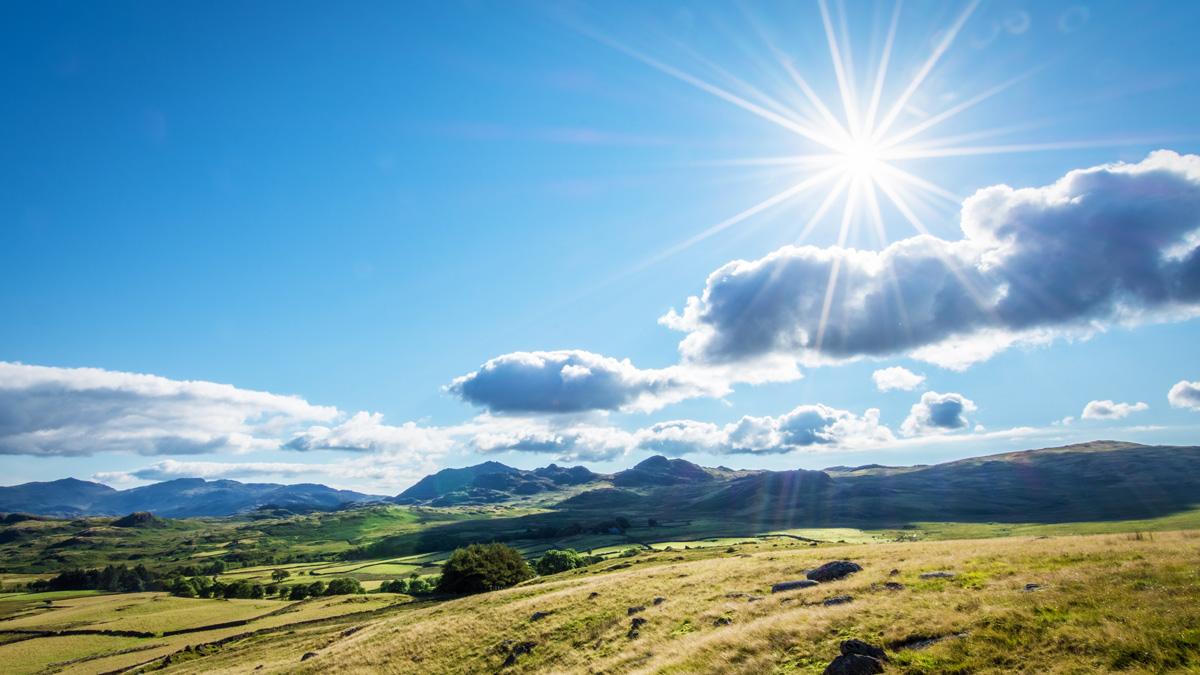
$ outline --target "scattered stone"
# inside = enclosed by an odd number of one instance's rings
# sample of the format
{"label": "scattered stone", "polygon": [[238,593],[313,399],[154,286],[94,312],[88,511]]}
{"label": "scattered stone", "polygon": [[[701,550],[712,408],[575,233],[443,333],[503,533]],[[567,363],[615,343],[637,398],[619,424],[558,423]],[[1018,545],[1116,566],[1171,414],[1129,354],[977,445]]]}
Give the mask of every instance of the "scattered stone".
{"label": "scattered stone", "polygon": [[806,588],[818,585],[817,581],[805,579],[807,580],[800,580],[781,582],[772,585],[771,592],[775,593],[799,589]]}
{"label": "scattered stone", "polygon": [[665,603],[666,598],[664,597],[658,596],[660,597],[655,597],[652,602],[652,604],[656,606],[661,605],[664,601]]}
{"label": "scattered stone", "polygon": [[641,617],[634,617],[631,621],[631,625],[626,637],[632,639],[638,637],[640,633],[639,628],[648,622],[646,619]]}
{"label": "scattered stone", "polygon": [[532,614],[529,621],[538,621],[550,615],[554,612],[548,611],[546,612],[538,611]]}
{"label": "scattered stone", "polygon": [[902,583],[889,581],[884,583],[884,589],[894,591],[904,590],[905,587]]}
{"label": "scattered stone", "polygon": [[588,597],[589,600],[597,598],[600,594],[597,592],[591,592]]}
{"label": "scattered stone", "polygon": [[361,626],[355,626],[357,627],[352,627],[345,630],[340,633],[341,637],[348,637],[354,634],[359,631],[364,627]]}
{"label": "scattered stone", "polygon": [[319,655],[315,652],[307,652],[303,654],[300,660],[305,661],[315,657]]}
{"label": "scattered stone", "polygon": [[645,606],[632,606],[627,609],[627,615],[630,616],[641,612],[645,610]]}
{"label": "scattered stone", "polygon": [[889,572],[889,576],[893,577],[901,575],[900,574],[900,570],[894,568]]}
{"label": "scattered stone", "polygon": [[507,668],[515,664],[519,656],[530,653],[538,643],[530,641],[524,641],[516,644],[512,646],[507,657],[501,667]]}
{"label": "scattered stone", "polygon": [[943,578],[948,579],[956,577],[956,573],[948,571],[933,571],[920,574],[920,578],[925,579]]}
{"label": "scattered stone", "polygon": [[1042,585],[1035,583],[1027,583],[1024,587],[1024,592],[1032,592],[1037,591],[1042,589]]}
{"label": "scattered stone", "polygon": [[723,626],[732,624],[733,622],[732,618],[725,616],[719,616],[714,620],[713,625],[716,626]]}
{"label": "scattered stone", "polygon": [[839,560],[826,563],[810,571],[806,575],[808,579],[819,582],[827,582],[837,580],[845,577],[851,574],[862,570],[862,567],[856,563],[844,560]]}
{"label": "scattered stone", "polygon": [[823,675],[872,675],[884,672],[882,663],[878,660],[870,657],[857,654],[841,655],[834,659],[823,671]]}
{"label": "scattered stone", "polygon": [[885,651],[881,648],[857,639],[843,641],[840,645],[840,650],[843,655],[855,654],[870,657],[885,662],[889,660]]}
{"label": "scattered stone", "polygon": [[826,599],[822,602],[826,606],[831,606],[849,603],[854,599],[851,595],[838,595]]}

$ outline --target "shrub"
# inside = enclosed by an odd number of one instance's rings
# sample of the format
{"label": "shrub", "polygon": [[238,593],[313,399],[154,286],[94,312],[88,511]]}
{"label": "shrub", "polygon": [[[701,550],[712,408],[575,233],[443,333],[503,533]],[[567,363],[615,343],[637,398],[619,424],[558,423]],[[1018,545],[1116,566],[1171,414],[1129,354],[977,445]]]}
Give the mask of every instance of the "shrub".
{"label": "shrub", "polygon": [[271,577],[273,581],[278,582],[288,578],[291,574],[286,570],[280,569],[272,570]]}
{"label": "shrub", "polygon": [[308,595],[313,597],[323,595],[326,587],[324,581],[314,581],[308,585]]}
{"label": "shrub", "polygon": [[407,583],[407,593],[413,595],[421,595],[430,593],[435,590],[435,584],[424,578],[418,577],[413,577]]}
{"label": "shrub", "polygon": [[539,575],[548,575],[566,571],[579,567],[585,566],[588,562],[585,557],[572,549],[564,550],[549,550],[536,562],[535,569]]}
{"label": "shrub", "polygon": [[512,586],[533,576],[532,570],[518,550],[501,543],[475,544],[455,550],[443,566],[442,576],[438,585],[438,590],[445,593],[464,594],[491,591]]}
{"label": "shrub", "polygon": [[296,601],[305,599],[308,595],[308,586],[304,585],[292,585],[288,593],[288,599]]}
{"label": "shrub", "polygon": [[361,594],[365,592],[358,580],[348,577],[332,579],[324,591],[324,595],[334,595]]}
{"label": "shrub", "polygon": [[195,584],[191,581],[182,577],[177,577],[172,583],[170,587],[170,592],[173,596],[188,598],[196,598],[198,594]]}
{"label": "shrub", "polygon": [[381,592],[394,593],[401,593],[399,594],[409,593],[409,581],[401,578],[396,580],[386,581],[381,584],[380,589]]}

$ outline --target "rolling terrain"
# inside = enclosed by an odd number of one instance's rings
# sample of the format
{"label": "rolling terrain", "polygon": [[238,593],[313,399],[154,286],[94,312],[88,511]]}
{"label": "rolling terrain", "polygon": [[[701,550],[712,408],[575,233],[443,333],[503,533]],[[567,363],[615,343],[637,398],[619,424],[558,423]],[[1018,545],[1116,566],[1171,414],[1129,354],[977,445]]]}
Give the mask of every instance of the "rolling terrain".
{"label": "rolling terrain", "polygon": [[[887,648],[890,669],[900,672],[1159,672],[1200,667],[1200,449],[1100,441],[1081,445],[1000,454],[929,466],[832,467],[822,471],[735,471],[655,456],[614,475],[555,465],[527,471],[494,462],[436,473],[395,497],[315,509],[311,504],[258,504],[228,515],[178,518],[165,511],[59,517],[27,513],[51,502],[82,510],[98,503],[140,506],[144,503],[82,481],[8,487],[28,504],[0,518],[0,660],[14,673],[95,672],[165,669],[172,672],[304,672],[336,668],[350,672],[698,672],[821,672],[849,637]],[[532,562],[550,550],[571,548],[593,556],[588,566],[531,580],[506,590],[461,598],[379,592],[382,583],[398,579],[436,580],[450,551],[469,542],[506,541]],[[192,568],[223,584],[296,585],[349,577],[362,585],[367,594],[289,599],[275,593],[254,599],[184,598],[162,592],[28,591],[28,585],[70,569],[142,565],[164,578]],[[772,587],[830,560],[853,560],[863,571],[816,587],[772,594]],[[171,481],[138,489],[163,500],[173,486],[222,491],[221,481]]]}

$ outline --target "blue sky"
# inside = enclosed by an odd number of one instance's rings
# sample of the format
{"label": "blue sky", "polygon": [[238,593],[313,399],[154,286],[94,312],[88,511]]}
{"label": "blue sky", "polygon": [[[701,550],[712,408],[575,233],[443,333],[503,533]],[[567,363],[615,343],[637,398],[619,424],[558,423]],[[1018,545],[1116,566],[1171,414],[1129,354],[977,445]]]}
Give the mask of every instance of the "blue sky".
{"label": "blue sky", "polygon": [[[812,163],[758,160],[823,153],[841,170],[841,157],[777,121],[824,133],[828,126],[783,64],[789,64],[839,121],[845,113],[819,3],[441,3],[359,4],[351,13],[317,3],[106,3],[12,3],[0,8],[0,318],[0,466],[5,484],[73,475],[126,485],[182,474],[321,483],[394,493],[427,470],[493,458],[522,467],[569,460],[609,471],[661,450],[707,464],[771,468],[918,462],[1100,438],[1194,445],[1200,425],[1197,299],[1188,256],[1198,245],[1195,199],[1200,50],[1193,35],[1200,11],[1193,3],[1035,2],[931,3],[829,3],[825,8],[862,116],[894,15],[895,31],[876,121],[901,97],[891,133],[914,127],[1004,84],[1003,89],[939,122],[912,140],[995,151],[877,160],[939,186],[942,196],[899,181],[921,226],[948,246],[963,239],[963,202],[991,186],[1045,189],[1036,207],[1017,194],[972,201],[975,222],[1011,216],[1028,254],[951,252],[996,308],[914,311],[911,328],[938,338],[903,344],[867,339],[889,333],[878,312],[850,319],[854,292],[871,293],[874,260],[846,257],[829,301],[825,285],[769,286],[778,305],[704,306],[688,320],[684,304],[707,289],[739,299],[774,264],[781,279],[820,277],[840,234],[841,200],[798,242],[798,235],[835,183],[824,183],[679,250],[679,245],[810,175]],[[860,192],[839,249],[880,250]],[[968,363],[948,363],[943,338],[977,341],[985,334],[1008,345]],[[917,236],[911,219],[880,193],[883,234],[890,243]],[[1071,171],[1092,168],[1075,211],[1054,202],[1051,187]],[[871,374],[897,365],[925,378],[906,389],[879,392]],[[903,93],[959,19],[963,24],[909,97]],[[1119,241],[1153,239],[1154,257],[1125,260]],[[840,352],[812,347],[817,323],[842,340]],[[688,433],[669,435],[655,424],[682,420]],[[748,263],[721,278],[708,275],[735,259]],[[1003,306],[1024,281],[1030,300]],[[543,351],[539,364],[505,355]],[[913,285],[933,278],[914,261]],[[216,393],[195,381],[233,385]],[[869,168],[855,180],[883,180]]]}

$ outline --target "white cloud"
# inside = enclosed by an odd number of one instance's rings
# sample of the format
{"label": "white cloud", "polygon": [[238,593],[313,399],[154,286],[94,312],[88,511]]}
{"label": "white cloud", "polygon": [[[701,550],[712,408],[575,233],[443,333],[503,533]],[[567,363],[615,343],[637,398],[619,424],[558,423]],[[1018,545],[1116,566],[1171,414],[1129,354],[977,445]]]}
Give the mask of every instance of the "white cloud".
{"label": "white cloud", "polygon": [[477,370],[454,379],[446,389],[465,401],[485,408],[493,413],[534,414],[625,410],[650,411],[671,403],[698,396],[722,396],[729,392],[728,383],[718,373],[675,366],[662,369],[638,369],[628,359],[621,360],[580,350],[514,352],[491,359]]}
{"label": "white cloud", "polygon": [[915,436],[942,433],[967,428],[969,424],[967,415],[976,411],[977,407],[971,400],[958,393],[950,393],[942,394],[931,391],[923,394],[919,402],[911,407],[909,416],[901,424],[901,433],[907,436]]}
{"label": "white cloud", "polygon": [[905,368],[897,366],[877,370],[871,375],[877,391],[884,392],[895,390],[910,391],[921,385],[926,379],[924,375],[914,373]]}
{"label": "white cloud", "polygon": [[317,482],[337,488],[391,494],[437,468],[429,462],[416,465],[409,463],[396,463],[378,458],[359,457],[349,461],[327,463],[184,461],[168,459],[135,470],[99,472],[92,476],[93,480],[114,485],[126,485],[146,481],[156,482],[181,478],[228,479],[247,481],[292,482],[303,480]]}
{"label": "white cloud", "polygon": [[635,442],[633,434],[615,426],[574,419],[566,420],[527,418],[506,418],[484,415],[461,427],[471,448],[482,453],[491,453],[511,451],[552,454],[558,461],[607,461],[621,456],[633,449]]}
{"label": "white cloud", "polygon": [[359,412],[334,427],[314,426],[298,434],[284,445],[285,449],[302,451],[323,450],[342,450],[411,457],[415,459],[447,453],[454,444],[453,433],[450,429],[422,426],[410,421],[398,426],[384,424],[382,414]]}
{"label": "white cloud", "polygon": [[1131,403],[1116,403],[1110,400],[1093,400],[1086,404],[1080,418],[1087,420],[1098,420],[1121,419],[1135,412],[1139,412],[1148,409],[1148,405],[1143,402]]}
{"label": "white cloud", "polygon": [[666,454],[682,454],[696,452],[715,454],[777,454],[814,449],[846,449],[894,441],[892,432],[879,422],[879,409],[868,409],[861,416],[820,404],[799,406],[786,414],[775,417],[744,416],[739,421],[722,426],[689,420],[678,420],[660,423],[637,432],[639,448]]}
{"label": "white cloud", "polygon": [[201,381],[177,381],[157,376],[86,368],[59,368],[0,362],[0,454],[54,455],[75,456],[104,452],[125,451],[148,455],[213,453],[222,451],[241,452],[276,448],[280,431],[299,424],[335,420],[340,414],[336,408],[311,404],[302,398],[236,388],[230,385]]}
{"label": "white cloud", "polygon": [[[1014,189],[1000,184],[979,191],[963,203],[960,223],[964,237],[954,242],[923,235],[895,242],[879,252],[789,245],[755,261],[733,261],[712,272],[701,295],[689,298],[682,312],[670,311],[659,322],[686,334],[679,347],[687,363],[734,363],[776,354],[810,364],[903,353],[939,365],[961,369],[1013,346],[1088,336],[1110,324],[1180,319],[1200,314],[1200,250],[1196,236],[1200,206],[1200,156],[1156,151],[1139,164],[1110,164],[1071,172],[1053,184],[1039,188]],[[828,316],[822,321],[827,281],[836,266],[839,279]]]}
{"label": "white cloud", "polygon": [[1168,394],[1168,400],[1171,406],[1177,408],[1196,410],[1200,411],[1200,381],[1191,381],[1181,380],[1172,387]]}

